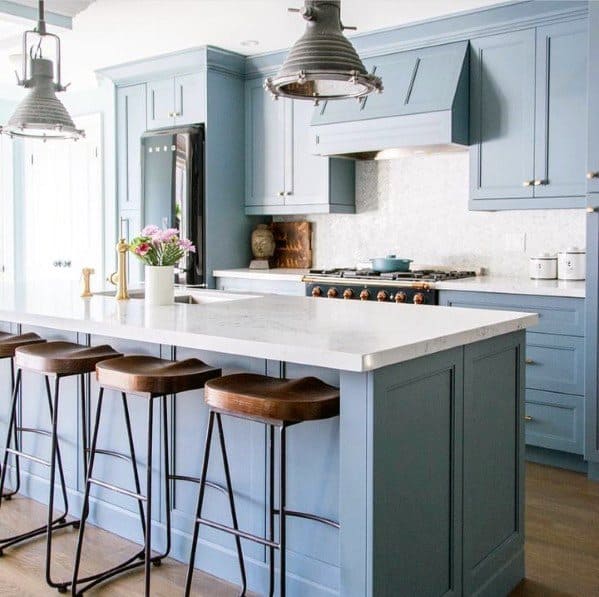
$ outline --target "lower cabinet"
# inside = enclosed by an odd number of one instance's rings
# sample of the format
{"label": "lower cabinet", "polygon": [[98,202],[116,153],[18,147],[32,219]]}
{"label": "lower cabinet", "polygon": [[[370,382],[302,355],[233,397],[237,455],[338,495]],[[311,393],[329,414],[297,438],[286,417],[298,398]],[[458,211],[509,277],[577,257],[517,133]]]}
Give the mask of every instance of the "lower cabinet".
{"label": "lower cabinet", "polygon": [[538,296],[451,291],[440,291],[440,304],[446,306],[507,310],[539,313],[539,325],[526,333],[526,385],[525,408],[526,444],[576,454],[584,455],[584,430],[585,426],[584,397],[585,388],[584,379],[585,352],[584,345],[584,298]]}

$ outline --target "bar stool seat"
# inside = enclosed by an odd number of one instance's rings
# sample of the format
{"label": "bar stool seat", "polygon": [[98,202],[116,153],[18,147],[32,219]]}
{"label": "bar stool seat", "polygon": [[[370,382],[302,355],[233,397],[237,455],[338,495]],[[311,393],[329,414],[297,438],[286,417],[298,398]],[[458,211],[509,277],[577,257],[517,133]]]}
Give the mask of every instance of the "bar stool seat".
{"label": "bar stool seat", "polygon": [[94,372],[96,365],[101,361],[122,355],[108,345],[104,345],[89,347],[69,342],[55,341],[18,347],[15,351],[15,363],[18,368],[36,371],[40,373],[55,375],[74,375]]}
{"label": "bar stool seat", "polygon": [[15,334],[0,332],[0,358],[14,357],[16,349],[20,347],[35,344],[44,343],[47,341],[34,333]]}
{"label": "bar stool seat", "polygon": [[103,386],[117,389],[126,392],[154,395],[174,394],[203,387],[206,381],[214,377],[218,372],[198,359],[192,358],[181,361],[170,361],[151,356],[139,355],[131,355],[105,361],[97,365],[96,369],[98,382]]}
{"label": "bar stool seat", "polygon": [[208,406],[227,413],[268,421],[282,421],[291,423],[329,418],[339,415],[339,390],[314,377],[307,377],[293,380],[273,378],[255,374],[243,373],[230,375],[208,381],[205,387],[205,400]]}

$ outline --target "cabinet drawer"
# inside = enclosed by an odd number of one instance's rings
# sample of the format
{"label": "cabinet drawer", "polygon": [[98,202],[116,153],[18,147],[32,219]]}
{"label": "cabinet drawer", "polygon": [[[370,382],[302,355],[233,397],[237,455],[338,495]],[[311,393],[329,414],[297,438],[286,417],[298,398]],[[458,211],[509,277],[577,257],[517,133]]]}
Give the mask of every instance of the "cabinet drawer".
{"label": "cabinet drawer", "polygon": [[583,454],[584,408],[584,396],[571,396],[544,391],[528,389],[526,393],[525,411],[527,419],[525,423],[526,444],[578,454]]}
{"label": "cabinet drawer", "polygon": [[553,297],[461,291],[440,291],[440,304],[448,306],[505,310],[536,313],[540,316],[538,325],[530,329],[532,332],[584,337],[584,299],[568,297]]}
{"label": "cabinet drawer", "polygon": [[569,394],[584,394],[584,339],[579,337],[573,337],[534,333],[528,332],[526,338],[526,387],[536,389]]}

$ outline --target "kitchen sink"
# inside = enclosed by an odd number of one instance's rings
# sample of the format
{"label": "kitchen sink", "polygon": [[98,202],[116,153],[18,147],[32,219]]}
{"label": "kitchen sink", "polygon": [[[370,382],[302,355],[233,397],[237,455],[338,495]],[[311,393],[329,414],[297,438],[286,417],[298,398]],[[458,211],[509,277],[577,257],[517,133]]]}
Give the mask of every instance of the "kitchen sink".
{"label": "kitchen sink", "polygon": [[[174,302],[181,304],[195,304],[199,305],[250,299],[257,298],[257,295],[231,293],[215,290],[199,289],[175,288],[175,293]],[[143,299],[145,295],[144,289],[136,289],[134,290],[129,290],[129,295],[130,299]],[[111,296],[115,294],[115,291],[112,290],[94,293],[101,296]]]}

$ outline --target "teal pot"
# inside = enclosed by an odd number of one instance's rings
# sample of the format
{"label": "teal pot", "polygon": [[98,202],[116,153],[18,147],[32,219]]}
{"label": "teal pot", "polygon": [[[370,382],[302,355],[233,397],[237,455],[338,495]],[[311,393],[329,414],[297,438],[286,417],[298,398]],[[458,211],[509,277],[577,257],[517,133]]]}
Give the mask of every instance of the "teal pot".
{"label": "teal pot", "polygon": [[409,271],[410,264],[413,260],[410,259],[398,258],[394,255],[390,255],[382,258],[375,258],[369,259],[373,270],[379,272],[404,272]]}

